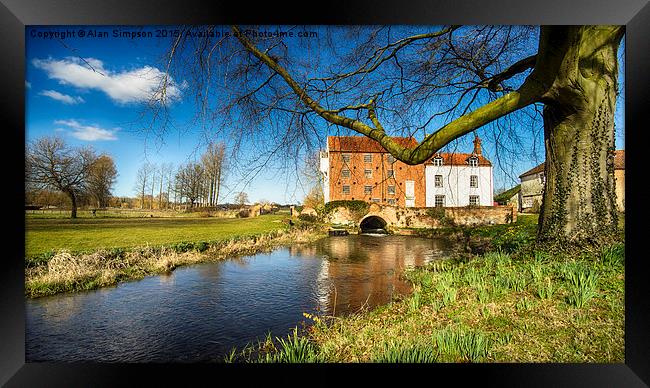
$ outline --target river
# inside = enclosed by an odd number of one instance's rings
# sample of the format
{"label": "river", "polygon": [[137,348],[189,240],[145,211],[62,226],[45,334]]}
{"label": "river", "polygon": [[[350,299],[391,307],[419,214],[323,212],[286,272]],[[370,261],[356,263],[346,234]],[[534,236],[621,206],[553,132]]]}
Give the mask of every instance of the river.
{"label": "river", "polygon": [[399,277],[403,269],[446,258],[455,246],[446,240],[405,236],[383,236],[352,235],[325,238],[313,244],[281,248],[271,252],[178,268],[167,275],[150,276],[138,281],[125,282],[109,288],[26,300],[26,361],[171,362],[219,362],[232,347],[240,348],[263,338],[269,331],[274,336],[285,336],[294,327],[304,321],[303,312],[333,315],[342,315],[390,302],[393,296],[411,291],[409,284]]}

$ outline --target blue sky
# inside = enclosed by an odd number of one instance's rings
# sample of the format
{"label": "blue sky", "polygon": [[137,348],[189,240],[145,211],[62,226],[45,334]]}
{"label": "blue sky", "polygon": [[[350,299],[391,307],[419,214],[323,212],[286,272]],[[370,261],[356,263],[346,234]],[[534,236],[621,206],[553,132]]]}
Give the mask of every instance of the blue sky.
{"label": "blue sky", "polygon": [[[205,146],[199,135],[200,131],[191,120],[196,108],[184,80],[174,80],[168,91],[169,104],[172,115],[182,130],[169,133],[162,137],[153,136],[146,131],[140,118],[142,103],[150,94],[165,69],[161,56],[170,46],[171,38],[110,38],[115,27],[26,27],[26,133],[28,141],[43,136],[60,135],[72,145],[90,145],[98,151],[110,154],[115,161],[119,175],[112,194],[120,196],[134,196],[134,186],[137,170],[145,160],[156,163],[171,162],[176,166],[199,157]],[[291,175],[269,169],[261,171],[253,180],[241,180],[234,171],[228,180],[225,201],[232,201],[235,192],[245,190],[252,201],[264,199],[282,203],[301,202],[305,192]],[[623,149],[624,134],[623,104],[619,103],[616,116],[617,148]],[[511,187],[513,180],[495,170],[496,188]],[[80,38],[78,34],[82,29],[86,34],[92,30],[109,33],[109,38],[86,37]],[[535,166],[533,159],[519,163],[517,170],[523,172]],[[50,37],[53,32],[74,32],[76,36],[63,35],[58,38]],[[139,27],[124,27],[125,31],[138,31]],[[255,154],[255,146],[248,145],[250,154]],[[489,142],[484,142],[488,155],[491,151]],[[155,31],[156,27],[148,26],[143,31]],[[461,148],[472,147],[465,140]],[[624,102],[624,94],[618,100]]]}

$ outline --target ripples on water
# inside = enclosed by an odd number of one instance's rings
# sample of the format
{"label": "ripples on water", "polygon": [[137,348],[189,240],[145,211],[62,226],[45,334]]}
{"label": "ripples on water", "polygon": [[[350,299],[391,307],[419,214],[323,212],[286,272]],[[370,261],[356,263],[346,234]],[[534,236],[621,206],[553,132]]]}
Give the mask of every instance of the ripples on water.
{"label": "ripples on water", "polygon": [[451,251],[452,246],[444,240],[401,236],[382,236],[352,235],[324,239],[312,245],[283,248],[270,253],[178,268],[169,275],[151,276],[144,279],[94,291],[58,295],[26,301],[26,361],[172,362],[220,361],[233,346],[240,348],[265,336],[269,331],[275,336],[283,336],[303,320],[302,312],[342,315],[354,311],[365,305],[371,307],[389,302],[394,294],[407,292],[410,286],[398,277],[405,267],[422,265],[429,261],[442,258]]}

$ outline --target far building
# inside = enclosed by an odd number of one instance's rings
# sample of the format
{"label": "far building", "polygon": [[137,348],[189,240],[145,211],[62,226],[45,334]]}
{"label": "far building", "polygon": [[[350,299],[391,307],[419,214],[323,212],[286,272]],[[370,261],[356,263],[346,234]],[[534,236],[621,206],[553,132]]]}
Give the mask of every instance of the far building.
{"label": "far building", "polygon": [[[526,172],[520,175],[521,187],[519,194],[520,200],[520,212],[531,212],[538,213],[541,207],[545,182],[544,168],[545,162]],[[619,211],[625,212],[625,150],[616,150],[614,153],[614,168],[615,186],[617,207]]]}
{"label": "far building", "polygon": [[615,150],[614,165],[616,187],[617,207],[620,212],[625,212],[625,150]]}
{"label": "far building", "polygon": [[541,208],[545,181],[544,163],[541,164],[527,171],[519,176],[521,183],[519,195],[520,211],[525,212],[538,213]]}
{"label": "far building", "polygon": [[[327,149],[320,153],[320,171],[323,177],[324,197],[325,203],[337,200],[359,200],[403,207],[430,207],[493,206],[493,182],[491,162],[482,155],[481,141],[477,136],[474,141],[474,150],[470,153],[438,153],[425,163],[418,165],[409,165],[397,160],[377,142],[365,136],[330,136],[327,140]],[[404,146],[413,148],[418,145],[414,138],[392,137],[395,141]]]}
{"label": "far building", "polygon": [[493,179],[491,162],[482,155],[481,140],[477,135],[474,140],[474,147],[472,153],[437,153],[425,164],[426,186],[426,207],[458,207],[471,205],[476,206],[493,206]]}

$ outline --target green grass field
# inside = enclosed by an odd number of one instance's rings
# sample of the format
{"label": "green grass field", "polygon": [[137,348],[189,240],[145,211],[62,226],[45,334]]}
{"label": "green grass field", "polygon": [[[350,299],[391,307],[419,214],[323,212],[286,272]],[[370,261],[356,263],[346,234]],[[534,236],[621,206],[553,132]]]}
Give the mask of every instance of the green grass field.
{"label": "green grass field", "polygon": [[240,236],[248,236],[285,228],[286,215],[264,215],[259,217],[238,219],[222,218],[82,218],[75,219],[26,217],[26,257],[34,257],[58,249],[67,249],[74,253],[92,251],[104,248],[126,248],[147,245],[160,245],[186,241],[218,241]]}

